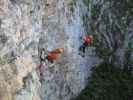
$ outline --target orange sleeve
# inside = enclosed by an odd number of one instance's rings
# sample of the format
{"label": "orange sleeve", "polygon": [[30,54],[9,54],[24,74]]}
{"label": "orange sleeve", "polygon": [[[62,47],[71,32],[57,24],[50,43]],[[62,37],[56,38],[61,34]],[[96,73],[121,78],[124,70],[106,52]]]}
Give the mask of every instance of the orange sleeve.
{"label": "orange sleeve", "polygon": [[50,59],[52,61],[57,59],[58,58],[58,54],[53,53],[49,53],[47,57],[49,61]]}

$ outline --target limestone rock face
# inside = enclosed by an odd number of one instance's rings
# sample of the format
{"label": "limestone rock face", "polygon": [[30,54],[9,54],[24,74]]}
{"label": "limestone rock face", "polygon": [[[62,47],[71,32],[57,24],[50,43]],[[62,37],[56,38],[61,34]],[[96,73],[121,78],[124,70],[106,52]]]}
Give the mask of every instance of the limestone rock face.
{"label": "limestone rock face", "polygon": [[[92,58],[90,55],[84,58],[78,55],[78,49],[81,44],[80,38],[84,33],[84,29],[82,25],[81,15],[82,15],[81,7],[83,6],[82,1],[78,0],[79,1],[71,0],[0,0],[0,100],[68,100],[79,93],[84,87],[86,83],[86,79],[89,73],[90,67],[98,63],[99,59],[95,57],[95,53]],[[61,47],[65,49],[65,51],[58,61],[51,67],[51,64],[45,62],[43,63],[44,67],[42,79],[38,76],[36,69],[40,62],[38,56],[40,52],[41,48],[45,48],[47,52],[60,47]],[[88,49],[88,53],[92,54],[92,48]]]}

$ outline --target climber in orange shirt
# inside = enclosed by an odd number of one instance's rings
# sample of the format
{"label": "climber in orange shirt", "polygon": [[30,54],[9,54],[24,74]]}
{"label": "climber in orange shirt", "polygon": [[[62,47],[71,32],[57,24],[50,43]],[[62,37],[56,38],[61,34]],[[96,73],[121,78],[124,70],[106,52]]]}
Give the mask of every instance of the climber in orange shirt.
{"label": "climber in orange shirt", "polygon": [[88,36],[83,37],[83,43],[79,48],[79,50],[83,52],[84,54],[85,52],[85,50],[88,45],[92,44],[93,40],[93,38],[90,34],[90,36],[86,35]]}
{"label": "climber in orange shirt", "polygon": [[61,55],[64,51],[64,48],[58,48],[51,51],[47,53],[46,54],[46,50],[43,48],[40,52],[40,63],[45,62],[47,60],[51,62],[58,60]]}
{"label": "climber in orange shirt", "polygon": [[39,55],[40,60],[40,64],[37,66],[36,70],[39,71],[39,75],[40,79],[43,78],[44,65],[43,62],[45,62],[47,60],[53,63],[55,61],[57,61],[64,51],[64,48],[58,48],[53,50],[47,53],[49,54],[45,55],[46,51],[43,47],[40,52],[40,57]]}
{"label": "climber in orange shirt", "polygon": [[48,53],[46,59],[51,62],[54,63],[52,62],[57,61],[64,51],[64,48],[59,48],[55,49],[53,51],[49,52]]}

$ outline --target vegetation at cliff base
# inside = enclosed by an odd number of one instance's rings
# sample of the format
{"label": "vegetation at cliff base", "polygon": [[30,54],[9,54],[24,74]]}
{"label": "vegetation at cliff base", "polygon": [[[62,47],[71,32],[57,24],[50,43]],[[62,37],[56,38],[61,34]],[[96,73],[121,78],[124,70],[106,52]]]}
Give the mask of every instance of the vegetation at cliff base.
{"label": "vegetation at cliff base", "polygon": [[87,87],[73,100],[132,100],[133,96],[133,76],[130,71],[126,71],[122,70],[119,68],[114,66],[114,65],[106,63],[102,63],[102,64],[93,68],[92,69],[92,73],[91,77],[88,78],[88,83]]}

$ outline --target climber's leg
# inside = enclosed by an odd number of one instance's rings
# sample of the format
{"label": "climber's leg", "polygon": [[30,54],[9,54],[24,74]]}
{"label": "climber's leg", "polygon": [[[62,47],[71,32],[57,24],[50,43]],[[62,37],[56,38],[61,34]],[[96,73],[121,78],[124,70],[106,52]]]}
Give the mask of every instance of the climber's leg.
{"label": "climber's leg", "polygon": [[80,53],[79,54],[84,57],[85,55],[85,51],[87,46],[84,42],[84,44],[82,44],[79,48]]}
{"label": "climber's leg", "polygon": [[86,44],[85,43],[83,44],[79,47],[79,51],[83,52],[84,54],[85,52]]}
{"label": "climber's leg", "polygon": [[40,64],[37,68],[37,71],[40,81],[44,79],[43,78],[44,74],[43,76],[44,70],[44,64]]}

